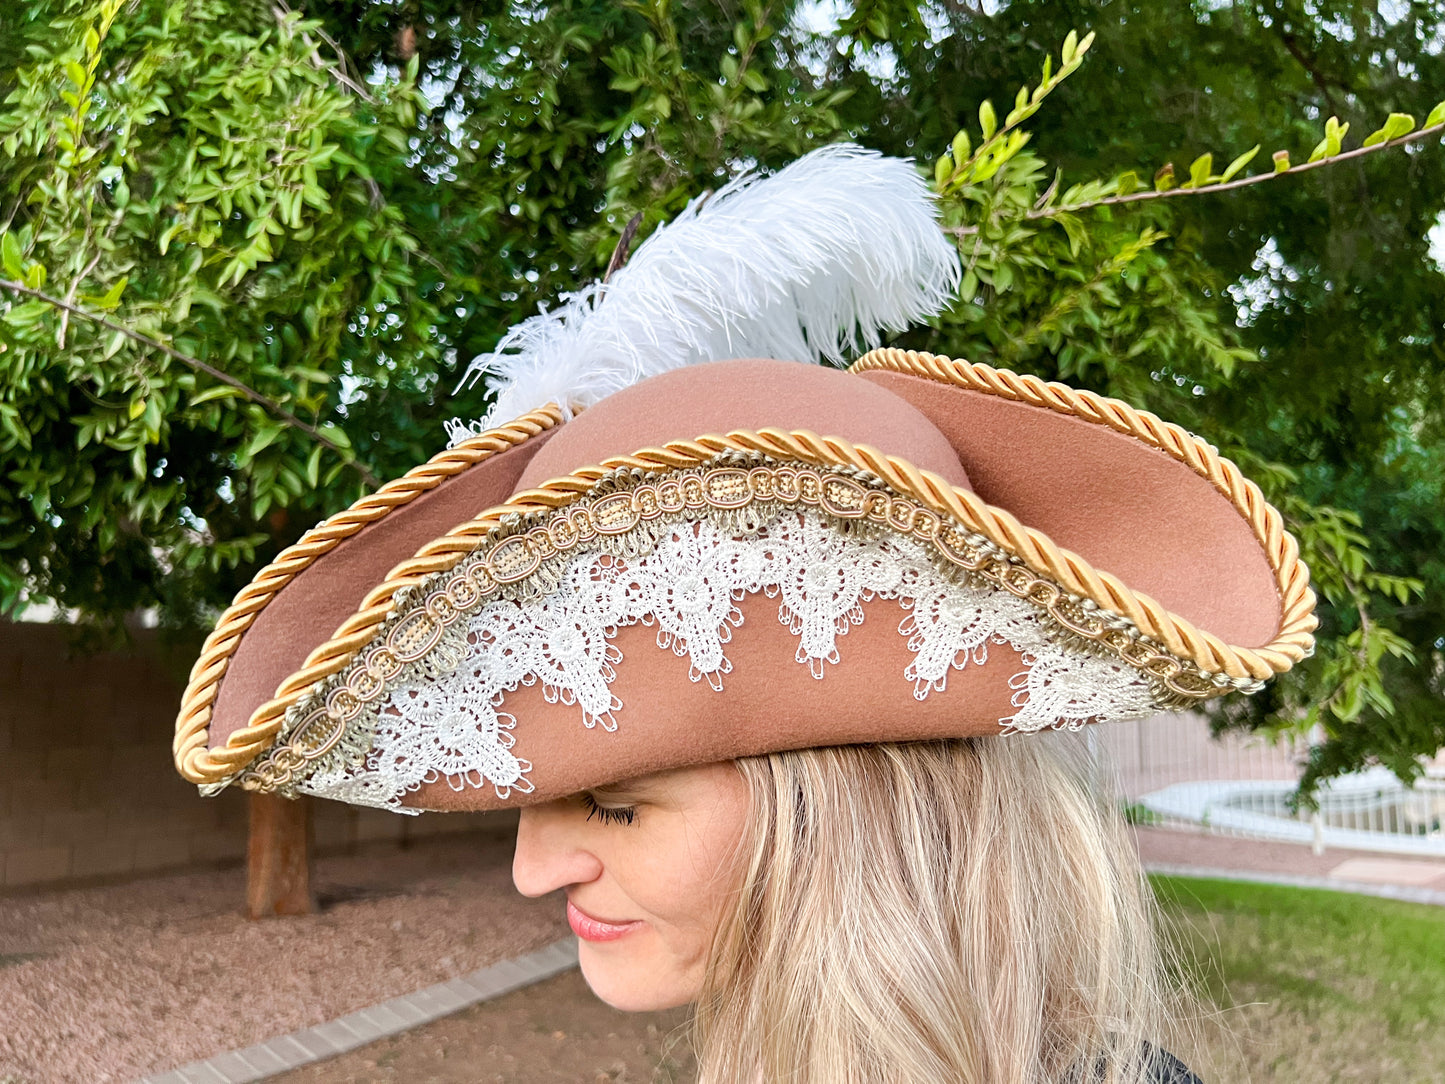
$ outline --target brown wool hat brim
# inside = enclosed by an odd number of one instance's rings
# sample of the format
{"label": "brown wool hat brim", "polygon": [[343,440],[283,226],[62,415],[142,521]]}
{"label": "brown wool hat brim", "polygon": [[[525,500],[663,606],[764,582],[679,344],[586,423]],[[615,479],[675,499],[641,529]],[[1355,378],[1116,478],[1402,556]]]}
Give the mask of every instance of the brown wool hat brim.
{"label": "brown wool hat brim", "polygon": [[[398,484],[324,524],[257,577],[219,624],[195,670],[177,727],[177,764],[185,777],[207,785],[255,774],[252,763],[273,745],[289,710],[319,681],[344,672],[414,587],[454,565],[494,533],[509,512],[563,508],[618,463],[682,464],[709,447],[765,447],[774,458],[866,464],[896,489],[954,516],[1042,578],[1131,626],[1185,664],[1240,686],[1287,668],[1311,649],[1313,597],[1295,546],[1257,490],[1200,440],[1116,401],[967,363],[879,350],[846,373],[784,362],[736,361],[673,371],[619,392],[563,425],[556,410],[529,415],[503,437],[487,433],[411,473],[427,481],[419,493]],[[516,717],[514,754],[531,762],[532,794],[499,801],[490,790],[429,783],[407,801],[427,808],[483,808],[536,800],[662,768],[809,745],[994,733],[1011,708],[1018,655],[1006,645],[991,646],[988,660],[950,675],[946,691],[919,701],[908,682],[879,680],[905,666],[896,604],[869,603],[867,620],[838,641],[841,660],[819,681],[797,664],[774,600],[750,595],[727,653],[734,664],[721,693],[689,678],[687,662],[657,647],[647,625],[621,628],[615,693],[623,702],[616,733],[583,727],[576,708],[546,701],[538,685],[510,691],[499,709]],[[431,471],[447,455],[470,457],[461,467]]]}

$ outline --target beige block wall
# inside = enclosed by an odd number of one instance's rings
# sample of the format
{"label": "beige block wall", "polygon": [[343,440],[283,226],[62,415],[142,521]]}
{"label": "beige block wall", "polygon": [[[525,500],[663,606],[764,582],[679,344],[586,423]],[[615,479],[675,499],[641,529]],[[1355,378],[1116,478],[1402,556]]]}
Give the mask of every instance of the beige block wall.
{"label": "beige block wall", "polygon": [[[247,796],[230,790],[214,798],[203,798],[173,770],[170,743],[188,661],[167,657],[153,631],[138,632],[131,650],[81,656],[73,653],[68,627],[0,621],[0,890],[118,878],[243,860],[246,848]],[[483,815],[435,814],[407,817],[315,799],[316,853],[337,853],[361,843],[390,841],[398,845],[437,833],[497,829],[496,821]]]}

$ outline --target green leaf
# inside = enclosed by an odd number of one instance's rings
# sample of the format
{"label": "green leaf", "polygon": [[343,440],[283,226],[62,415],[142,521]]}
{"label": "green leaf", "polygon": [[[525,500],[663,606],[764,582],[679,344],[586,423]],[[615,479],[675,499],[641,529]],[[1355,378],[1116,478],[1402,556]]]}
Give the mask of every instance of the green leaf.
{"label": "green leaf", "polygon": [[1055,221],[1064,229],[1069,240],[1071,257],[1077,257],[1080,250],[1087,240],[1087,234],[1084,227],[1076,215],[1061,213],[1055,217]]}
{"label": "green leaf", "polygon": [[1342,146],[1342,141],[1349,128],[1349,123],[1341,125],[1337,116],[1331,116],[1326,123],[1325,137],[1317,145],[1312,152],[1309,161],[1314,162],[1327,157],[1332,157],[1340,153]]}
{"label": "green leaf", "polygon": [[243,452],[243,459],[251,460],[277,440],[283,434],[283,427],[278,424],[266,423],[260,426]]}
{"label": "green leaf", "polygon": [[1115,182],[1115,194],[1119,196],[1126,196],[1136,191],[1141,185],[1136,171],[1129,170],[1119,175]]}
{"label": "green leaf", "polygon": [[3,321],[13,327],[20,328],[30,327],[40,322],[50,310],[50,306],[41,301],[35,300],[11,307],[3,316]]}
{"label": "green leaf", "polygon": [[1165,163],[1156,173],[1153,180],[1154,190],[1160,192],[1168,191],[1175,186],[1174,175],[1174,167],[1172,163]]}
{"label": "green leaf", "polygon": [[1445,102],[1440,102],[1431,110],[1426,119],[1424,127],[1432,127],[1445,122]]}
{"label": "green leaf", "polygon": [[1407,134],[1414,129],[1414,118],[1411,114],[1397,113],[1391,113],[1382,127],[1366,137],[1362,145],[1367,147],[1392,140]]}
{"label": "green leaf", "polygon": [[955,165],[954,160],[946,153],[936,161],[934,174],[935,186],[941,190],[954,171]]}
{"label": "green leaf", "polygon": [[970,139],[966,130],[960,130],[955,136],[951,145],[952,156],[955,162],[960,164],[967,161],[971,153]]}
{"label": "green leaf", "polygon": [[1061,59],[1064,65],[1068,65],[1074,60],[1078,50],[1078,36],[1076,31],[1071,30],[1067,35],[1062,46],[1061,53]]}
{"label": "green leaf", "polygon": [[1280,150],[1273,153],[1272,157],[1275,173],[1284,172],[1291,168],[1289,152],[1286,150]]}
{"label": "green leaf", "polygon": [[1014,108],[1010,115],[1015,116],[1022,114],[1029,104],[1029,88],[1026,83],[1020,89],[1016,97]]}
{"label": "green leaf", "polygon": [[984,142],[991,139],[997,129],[997,116],[990,100],[986,100],[979,106],[979,119]]}
{"label": "green leaf", "polygon": [[350,439],[345,431],[334,425],[327,423],[318,427],[319,431],[329,438],[336,445],[343,450],[350,451],[352,447]]}
{"label": "green leaf", "polygon": [[133,421],[142,416],[145,412],[147,408],[147,402],[144,398],[132,400],[129,405],[128,412],[128,419]]}
{"label": "green leaf", "polygon": [[189,406],[196,406],[214,400],[226,398],[241,398],[244,394],[238,389],[228,385],[220,384],[203,390],[189,399]]}
{"label": "green leaf", "polygon": [[1212,175],[1212,153],[1201,154],[1190,166],[1190,179],[1184,187],[1197,188],[1202,187],[1209,183]]}
{"label": "green leaf", "polygon": [[1233,159],[1220,177],[1222,182],[1228,182],[1245,168],[1259,152],[1261,145],[1256,143],[1252,148]]}
{"label": "green leaf", "polygon": [[23,255],[20,243],[13,231],[7,230],[0,238],[0,261],[3,265],[5,273],[12,279],[23,279],[25,273]]}
{"label": "green leaf", "polygon": [[113,284],[106,294],[96,300],[95,304],[104,311],[113,311],[119,304],[122,295],[129,281],[128,276],[124,276]]}

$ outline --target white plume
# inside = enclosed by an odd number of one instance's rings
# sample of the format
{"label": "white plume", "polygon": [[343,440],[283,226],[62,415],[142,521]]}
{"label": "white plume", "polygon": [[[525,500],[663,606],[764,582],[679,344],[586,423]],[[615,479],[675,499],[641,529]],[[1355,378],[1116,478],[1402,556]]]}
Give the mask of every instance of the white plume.
{"label": "white plume", "polygon": [[459,388],[487,374],[497,393],[488,417],[469,425],[455,420],[448,426],[453,442],[554,401],[570,413],[649,376],[688,364],[746,356],[838,363],[878,343],[881,330],[899,331],[944,309],[956,290],[961,273],[955,248],[939,228],[929,188],[908,160],[892,158],[846,143],[816,150],[771,176],[742,175],[707,199],[695,199],[669,224],[658,227],[606,284],[594,283],[508,330],[495,351],[473,359]]}

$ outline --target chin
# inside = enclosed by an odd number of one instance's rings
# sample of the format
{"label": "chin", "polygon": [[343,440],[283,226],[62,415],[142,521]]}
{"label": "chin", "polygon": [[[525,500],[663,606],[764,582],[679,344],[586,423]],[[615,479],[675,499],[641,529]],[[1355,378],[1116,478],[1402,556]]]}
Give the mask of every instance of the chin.
{"label": "chin", "polygon": [[647,961],[621,957],[611,945],[602,951],[582,940],[579,944],[580,969],[587,984],[598,998],[615,1009],[627,1012],[646,1012],[666,1010],[690,1004],[697,998],[697,983],[679,974],[673,974],[666,964],[651,964]]}

